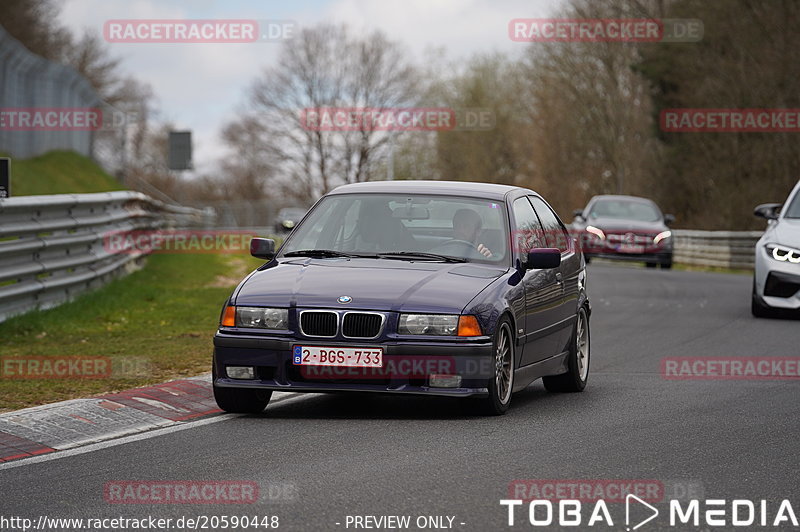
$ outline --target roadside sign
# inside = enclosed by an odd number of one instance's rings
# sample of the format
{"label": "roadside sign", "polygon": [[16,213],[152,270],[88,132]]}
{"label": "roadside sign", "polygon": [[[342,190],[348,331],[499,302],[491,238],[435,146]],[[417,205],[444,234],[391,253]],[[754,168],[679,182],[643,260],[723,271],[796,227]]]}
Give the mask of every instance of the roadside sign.
{"label": "roadside sign", "polygon": [[191,131],[171,131],[169,134],[169,143],[168,166],[170,170],[187,170],[192,168],[192,154]]}
{"label": "roadside sign", "polygon": [[10,181],[10,158],[0,158],[0,198],[7,198],[11,196]]}

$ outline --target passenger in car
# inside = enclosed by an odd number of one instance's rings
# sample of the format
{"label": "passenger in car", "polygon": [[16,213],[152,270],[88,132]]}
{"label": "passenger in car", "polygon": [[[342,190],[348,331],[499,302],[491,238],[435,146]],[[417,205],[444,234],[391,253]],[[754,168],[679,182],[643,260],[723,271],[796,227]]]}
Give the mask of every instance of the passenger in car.
{"label": "passenger in car", "polygon": [[356,245],[356,251],[394,252],[399,251],[415,251],[417,247],[416,241],[399,219],[393,217],[390,207],[386,203],[365,202],[360,206],[358,221],[358,237]]}

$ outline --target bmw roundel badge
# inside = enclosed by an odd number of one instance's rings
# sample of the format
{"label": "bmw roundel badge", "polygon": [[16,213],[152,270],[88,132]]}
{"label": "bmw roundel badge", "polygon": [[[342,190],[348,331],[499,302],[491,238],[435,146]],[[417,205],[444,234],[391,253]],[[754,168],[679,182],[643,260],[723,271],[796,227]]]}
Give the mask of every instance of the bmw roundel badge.
{"label": "bmw roundel badge", "polygon": [[338,297],[337,301],[342,304],[349,304],[352,300],[352,296],[343,295],[339,297]]}

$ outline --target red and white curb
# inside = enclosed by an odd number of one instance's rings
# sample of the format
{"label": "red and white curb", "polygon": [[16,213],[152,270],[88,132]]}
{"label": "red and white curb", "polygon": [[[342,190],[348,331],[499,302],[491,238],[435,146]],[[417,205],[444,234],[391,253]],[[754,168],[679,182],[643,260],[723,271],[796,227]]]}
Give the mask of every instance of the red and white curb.
{"label": "red and white curb", "polygon": [[214,400],[210,375],[205,375],[84,399],[77,399],[0,414],[0,463],[7,462],[74,448],[174,425],[221,413]]}

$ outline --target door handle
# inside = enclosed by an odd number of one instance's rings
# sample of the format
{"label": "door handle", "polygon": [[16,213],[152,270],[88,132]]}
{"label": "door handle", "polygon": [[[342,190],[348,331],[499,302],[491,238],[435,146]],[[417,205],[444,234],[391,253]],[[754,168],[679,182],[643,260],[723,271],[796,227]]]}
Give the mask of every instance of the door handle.
{"label": "door handle", "polygon": [[563,277],[561,273],[559,271],[555,276],[556,280],[558,283],[563,284]]}

